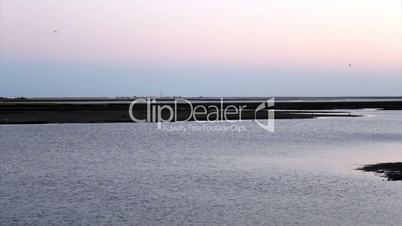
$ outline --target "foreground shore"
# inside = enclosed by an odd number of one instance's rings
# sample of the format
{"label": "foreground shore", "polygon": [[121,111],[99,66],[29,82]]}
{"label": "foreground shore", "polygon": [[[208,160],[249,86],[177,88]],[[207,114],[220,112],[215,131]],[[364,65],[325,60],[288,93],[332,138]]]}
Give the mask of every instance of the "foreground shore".
{"label": "foreground shore", "polygon": [[[244,120],[267,119],[271,111],[275,110],[274,115],[275,119],[301,119],[321,117],[356,117],[360,116],[350,112],[350,110],[357,109],[371,108],[387,110],[402,110],[402,100],[397,98],[385,100],[380,98],[370,100],[358,98],[352,99],[325,99],[318,101],[309,99],[301,101],[278,100],[273,106],[260,108],[261,104],[265,102],[263,98],[256,99],[233,98],[222,101],[217,101],[220,99],[202,98],[193,99],[188,102],[184,102],[174,103],[174,98],[158,98],[148,105],[144,103],[138,103],[132,108],[132,112],[135,118],[149,122],[154,122],[164,119],[168,119],[171,113],[165,109],[165,110],[156,111],[163,106],[171,106],[174,110],[174,116],[171,121],[216,120]],[[67,100],[53,99],[1,99],[0,104],[0,124],[24,124],[59,123],[101,123],[124,122],[132,122],[129,113],[129,108],[130,104],[133,99],[98,99],[94,100],[72,99]],[[193,113],[195,107],[208,109],[204,112],[197,112],[196,117]],[[233,106],[242,110],[240,111],[235,111],[228,106]],[[151,121],[148,115],[150,114],[155,114]],[[228,112],[223,118],[223,112]],[[217,109],[214,115],[213,109]]]}
{"label": "foreground shore", "polygon": [[397,162],[393,163],[382,163],[367,165],[357,169],[360,170],[368,172],[373,172],[377,174],[386,178],[391,181],[402,180],[402,162]]}

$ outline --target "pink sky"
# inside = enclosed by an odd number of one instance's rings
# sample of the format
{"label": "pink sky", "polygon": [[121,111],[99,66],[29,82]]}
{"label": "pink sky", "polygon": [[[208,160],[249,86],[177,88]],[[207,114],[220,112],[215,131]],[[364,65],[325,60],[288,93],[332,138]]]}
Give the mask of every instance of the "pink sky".
{"label": "pink sky", "polygon": [[[292,1],[285,3],[281,1],[214,1],[210,0],[198,1],[122,1],[79,1],[75,0],[45,1],[2,0],[1,41],[5,56],[27,58],[55,58],[61,60],[128,62],[155,62],[224,64],[271,65],[301,65],[317,67],[324,67],[352,63],[359,67],[399,69],[401,61],[401,2],[397,0],[379,1],[375,0],[355,1],[346,0],[338,1]],[[52,30],[58,30],[58,35],[54,34]]]}

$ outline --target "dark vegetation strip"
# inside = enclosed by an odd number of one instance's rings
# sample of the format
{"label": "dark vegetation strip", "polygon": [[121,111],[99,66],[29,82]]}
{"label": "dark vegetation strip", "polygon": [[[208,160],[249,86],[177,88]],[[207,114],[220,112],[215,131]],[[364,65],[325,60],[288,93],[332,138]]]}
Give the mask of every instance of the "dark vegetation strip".
{"label": "dark vegetation strip", "polygon": [[[72,103],[26,102],[15,102],[7,101],[5,102],[0,102],[0,124],[46,123],[90,123],[113,122],[131,122],[128,112],[129,103],[83,103],[79,101]],[[318,102],[314,101],[292,102],[275,102],[274,106],[255,113],[255,109],[263,102],[258,101],[252,102],[231,101],[221,104],[215,101],[209,102],[197,102],[193,103],[193,109],[197,106],[224,108],[232,104],[237,107],[244,106],[241,114],[230,114],[227,119],[233,120],[240,119],[244,120],[267,119],[269,109],[275,109],[275,119],[295,119],[325,117],[355,117],[359,116],[339,109],[349,109],[374,108],[388,110],[402,110],[402,101],[398,100],[376,101],[359,101],[336,101]],[[206,120],[210,110],[204,115],[198,115],[198,118],[189,117],[191,108],[188,103],[179,103],[176,105],[172,103],[156,103],[155,106],[168,105],[172,107],[177,106],[177,121],[190,120]],[[146,119],[147,104],[136,104],[133,109],[133,113],[137,119]],[[161,117],[165,119],[169,118],[168,112],[163,110]],[[222,120],[219,113],[217,120]],[[216,117],[211,117],[209,119],[216,119]]]}

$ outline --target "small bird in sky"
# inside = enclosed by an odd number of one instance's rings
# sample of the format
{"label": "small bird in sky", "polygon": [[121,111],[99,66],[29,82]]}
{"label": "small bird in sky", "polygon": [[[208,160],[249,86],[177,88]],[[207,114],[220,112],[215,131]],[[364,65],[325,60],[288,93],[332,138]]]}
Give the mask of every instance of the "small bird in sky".
{"label": "small bird in sky", "polygon": [[54,30],[53,33],[57,34],[59,32],[56,30]]}
{"label": "small bird in sky", "polygon": [[350,67],[351,65],[349,62],[348,66]]}

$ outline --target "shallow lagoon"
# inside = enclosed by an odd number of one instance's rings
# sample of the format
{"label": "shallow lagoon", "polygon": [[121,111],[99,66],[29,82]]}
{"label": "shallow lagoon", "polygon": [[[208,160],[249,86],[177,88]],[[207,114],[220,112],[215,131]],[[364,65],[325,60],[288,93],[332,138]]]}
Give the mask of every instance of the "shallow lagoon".
{"label": "shallow lagoon", "polygon": [[[61,224],[162,224],[166,225],[189,224],[222,224],[241,225],[248,224],[293,225],[297,224],[364,225],[399,225],[402,206],[402,183],[385,181],[374,174],[354,170],[364,164],[402,161],[402,111],[391,111],[359,110],[365,117],[353,118],[333,118],[277,120],[275,133],[267,132],[250,120],[235,124],[245,129],[241,131],[169,131],[158,129],[156,124],[64,124],[0,126],[0,224],[34,224],[38,225]],[[195,122],[180,124],[195,127],[200,126]],[[234,125],[223,121],[219,126],[229,126]]]}

